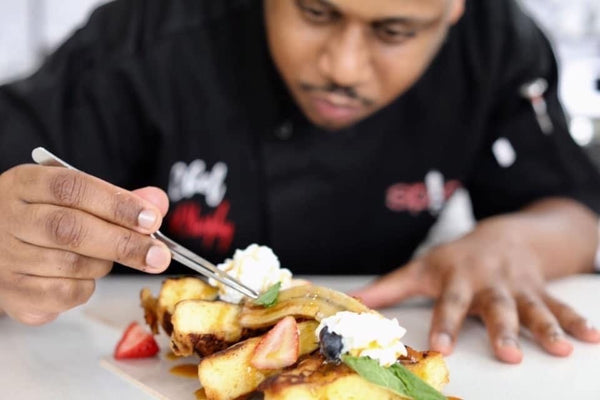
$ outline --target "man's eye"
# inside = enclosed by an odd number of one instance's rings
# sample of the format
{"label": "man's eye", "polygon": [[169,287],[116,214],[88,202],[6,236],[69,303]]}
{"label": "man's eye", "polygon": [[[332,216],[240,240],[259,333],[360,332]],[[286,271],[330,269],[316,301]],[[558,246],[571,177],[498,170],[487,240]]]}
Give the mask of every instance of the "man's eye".
{"label": "man's eye", "polygon": [[329,9],[323,7],[315,6],[308,5],[301,1],[298,1],[297,3],[300,10],[304,17],[309,21],[317,23],[323,23],[327,22],[332,21],[336,18],[336,13]]}
{"label": "man's eye", "polygon": [[415,36],[417,32],[413,31],[399,30],[383,26],[375,27],[376,36],[382,41],[386,43],[393,44],[398,44],[403,42]]}

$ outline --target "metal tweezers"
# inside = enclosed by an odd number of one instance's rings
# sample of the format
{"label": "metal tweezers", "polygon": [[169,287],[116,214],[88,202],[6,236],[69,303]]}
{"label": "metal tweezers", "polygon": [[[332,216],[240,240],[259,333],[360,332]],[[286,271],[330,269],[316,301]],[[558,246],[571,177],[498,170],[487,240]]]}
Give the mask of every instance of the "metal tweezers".
{"label": "metal tweezers", "polygon": [[[223,271],[219,269],[212,263],[175,242],[167,237],[158,230],[150,236],[164,243],[170,251],[173,259],[204,276],[211,278],[231,288],[244,295],[253,299],[258,298],[258,293]],[[35,162],[41,165],[50,166],[60,166],[75,170],[78,170],[41,146],[32,150],[32,157]]]}

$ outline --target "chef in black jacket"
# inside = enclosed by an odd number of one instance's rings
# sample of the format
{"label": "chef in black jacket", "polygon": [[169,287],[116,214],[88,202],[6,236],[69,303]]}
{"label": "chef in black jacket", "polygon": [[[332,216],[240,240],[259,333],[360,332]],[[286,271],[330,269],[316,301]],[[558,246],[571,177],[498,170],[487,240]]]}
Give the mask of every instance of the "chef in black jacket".
{"label": "chef in black jacket", "polygon": [[[117,0],[102,7],[31,78],[0,87],[0,310],[23,323],[40,324],[53,320],[62,312],[86,301],[93,293],[95,280],[109,273],[114,262],[150,273],[164,272],[171,260],[167,249],[148,235],[158,229],[216,262],[255,241],[272,247],[284,266],[299,274],[379,274],[382,278],[356,293],[371,307],[387,306],[417,294],[437,298],[430,335],[431,348],[450,353],[466,314],[476,314],[486,324],[494,353],[502,362],[517,363],[523,358],[518,342],[520,325],[529,329],[546,352],[565,357],[573,349],[565,334],[590,342],[600,342],[600,334],[574,311],[545,292],[545,280],[592,270],[598,236],[597,221],[600,208],[600,177],[570,137],[557,95],[557,70],[550,46],[536,25],[510,0],[221,0]],[[471,233],[411,261],[411,255],[457,188],[469,190],[478,224]],[[59,168],[28,165],[32,148],[43,145],[90,175]]]}

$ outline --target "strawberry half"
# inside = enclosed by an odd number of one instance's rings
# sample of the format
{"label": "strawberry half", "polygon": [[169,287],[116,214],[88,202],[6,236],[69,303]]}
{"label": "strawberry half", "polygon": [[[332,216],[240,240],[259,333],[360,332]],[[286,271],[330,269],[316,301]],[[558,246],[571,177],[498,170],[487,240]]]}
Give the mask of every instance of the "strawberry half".
{"label": "strawberry half", "polygon": [[158,345],[151,333],[140,326],[137,322],[133,322],[128,326],[116,347],[114,353],[114,358],[117,359],[142,358],[152,357],[158,353],[159,349]]}
{"label": "strawberry half", "polygon": [[254,352],[250,361],[251,365],[258,369],[277,369],[293,365],[297,360],[299,356],[299,331],[296,321],[293,317],[289,316],[279,321],[270,331],[265,334],[258,344]]}

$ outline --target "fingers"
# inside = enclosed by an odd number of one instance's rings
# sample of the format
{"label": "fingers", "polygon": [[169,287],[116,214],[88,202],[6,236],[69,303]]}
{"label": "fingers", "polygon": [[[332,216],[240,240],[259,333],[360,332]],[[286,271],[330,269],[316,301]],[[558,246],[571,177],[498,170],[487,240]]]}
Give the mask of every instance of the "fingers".
{"label": "fingers", "polygon": [[572,344],[567,340],[556,317],[552,313],[540,297],[529,293],[518,294],[516,299],[519,316],[522,324],[529,329],[538,343],[549,353],[558,356],[567,356],[572,352],[573,348]]}
{"label": "fingers", "polygon": [[4,276],[0,282],[3,308],[8,315],[26,324],[38,325],[51,321],[60,313],[87,302],[94,292],[95,286],[95,280],[68,279],[64,278],[50,278],[12,273]]}
{"label": "fingers", "polygon": [[380,308],[396,304],[402,300],[420,293],[423,283],[419,278],[419,269],[421,265],[420,261],[414,261],[382,277],[366,287],[349,294],[358,298],[367,306],[373,308]]}
{"label": "fingers", "polygon": [[168,210],[169,205],[169,201],[168,197],[164,191],[158,188],[154,187],[147,187],[131,191],[136,195],[147,201],[148,201],[157,207],[163,217],[165,216]]}
{"label": "fingers", "polygon": [[170,253],[164,244],[148,236],[107,222],[87,213],[78,210],[50,205],[30,204],[26,205],[20,219],[25,222],[15,229],[14,236],[23,242],[46,248],[69,251],[88,257],[114,261],[133,268],[152,273],[158,273],[164,271],[170,263]]}
{"label": "fingers", "polygon": [[502,361],[513,364],[522,362],[523,355],[518,342],[519,328],[519,320],[516,303],[511,293],[503,287],[497,286],[485,289],[478,292],[473,301],[474,309],[475,313],[479,315],[486,326],[493,350],[497,358]]}
{"label": "fingers", "polygon": [[434,308],[430,333],[430,344],[433,349],[447,355],[451,353],[457,336],[470,307],[473,295],[470,283],[465,279],[455,276],[450,278],[443,288]]}
{"label": "fingers", "polygon": [[22,274],[43,277],[47,277],[77,279],[98,279],[108,275],[112,268],[113,263],[109,261],[88,257],[72,252],[61,250],[42,248],[15,240],[11,247],[20,255],[19,260],[11,260],[13,264],[9,268],[14,272]]}
{"label": "fingers", "polygon": [[162,222],[163,210],[156,206],[153,201],[157,202],[159,206],[164,208],[164,199],[160,199],[156,189],[145,189],[140,192],[151,200],[149,200],[82,172],[56,167],[44,167],[32,165],[27,165],[11,170],[17,196],[24,202],[29,203],[49,204],[81,210],[94,215],[103,220],[147,234],[156,231]]}
{"label": "fingers", "polygon": [[57,318],[59,314],[55,313],[32,312],[22,311],[15,311],[13,312],[7,312],[6,314],[15,320],[27,325],[35,326],[39,326],[53,321]]}
{"label": "fingers", "polygon": [[592,343],[600,343],[600,331],[591,326],[589,322],[569,306],[557,300],[551,296],[545,294],[544,298],[544,302],[557,319],[560,325],[567,333],[580,340]]}

